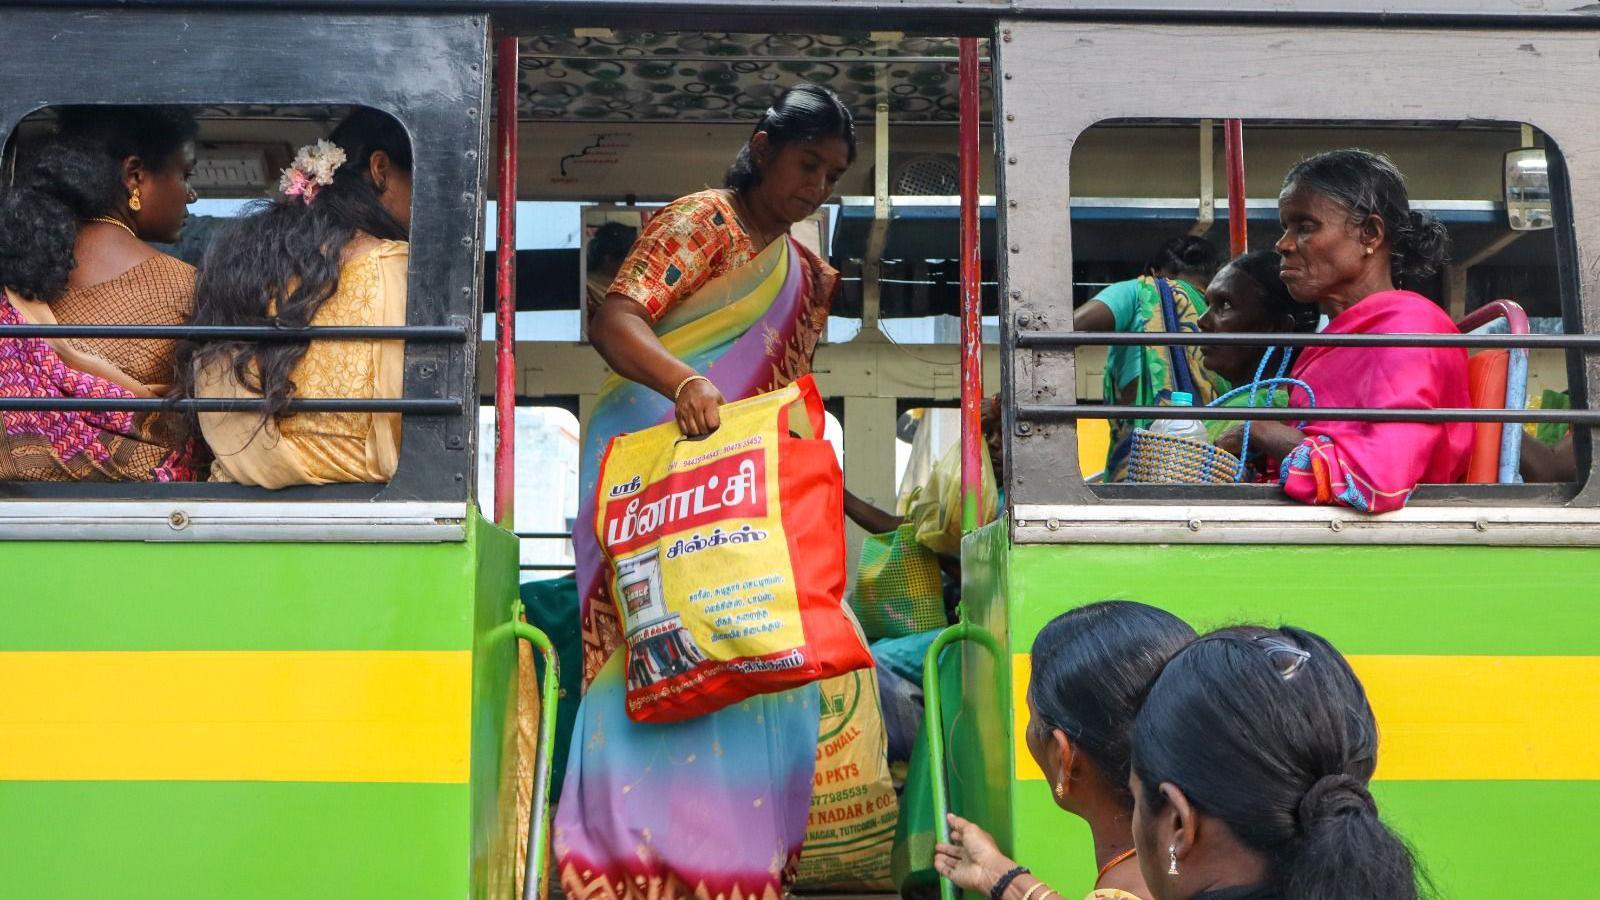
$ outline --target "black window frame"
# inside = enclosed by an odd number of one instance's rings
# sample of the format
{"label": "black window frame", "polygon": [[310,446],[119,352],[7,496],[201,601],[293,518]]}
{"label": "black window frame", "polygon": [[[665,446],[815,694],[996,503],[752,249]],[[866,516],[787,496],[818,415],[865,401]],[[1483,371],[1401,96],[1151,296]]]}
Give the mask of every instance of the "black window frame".
{"label": "black window frame", "polygon": [[464,504],[472,498],[475,479],[477,364],[483,272],[483,193],[487,178],[490,22],[483,14],[430,15],[340,14],[229,9],[212,11],[198,7],[188,11],[6,9],[0,15],[8,40],[0,76],[0,134],[10,135],[26,116],[42,108],[70,104],[170,104],[201,108],[253,104],[366,106],[393,115],[411,135],[414,162],[407,326],[446,326],[461,330],[462,340],[406,343],[403,396],[409,400],[456,400],[460,414],[406,414],[397,471],[390,483],[292,487],[278,490],[219,483],[90,483],[0,482],[0,501],[80,502],[144,500],[302,502],[410,502]]}

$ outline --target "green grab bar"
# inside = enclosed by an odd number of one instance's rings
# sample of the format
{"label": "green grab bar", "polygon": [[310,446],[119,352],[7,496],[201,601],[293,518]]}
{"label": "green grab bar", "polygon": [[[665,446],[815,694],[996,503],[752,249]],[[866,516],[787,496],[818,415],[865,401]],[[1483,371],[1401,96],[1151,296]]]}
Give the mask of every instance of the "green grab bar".
{"label": "green grab bar", "polygon": [[[927,731],[935,829],[938,843],[948,843],[950,839],[947,815],[949,811],[948,789],[945,781],[944,746],[944,732],[938,663],[938,659],[945,648],[958,642],[974,638],[973,632],[982,632],[965,621],[946,628],[934,639],[925,656],[923,677],[925,726]],[[955,886],[940,874],[938,878],[941,900],[956,900]]]}
{"label": "green grab bar", "polygon": [[530,808],[529,831],[522,900],[540,900],[540,888],[544,882],[549,829],[550,793],[550,776],[559,697],[558,660],[554,647],[544,632],[517,617],[512,619],[512,629],[516,638],[528,641],[544,658],[544,678],[541,687],[540,723]]}

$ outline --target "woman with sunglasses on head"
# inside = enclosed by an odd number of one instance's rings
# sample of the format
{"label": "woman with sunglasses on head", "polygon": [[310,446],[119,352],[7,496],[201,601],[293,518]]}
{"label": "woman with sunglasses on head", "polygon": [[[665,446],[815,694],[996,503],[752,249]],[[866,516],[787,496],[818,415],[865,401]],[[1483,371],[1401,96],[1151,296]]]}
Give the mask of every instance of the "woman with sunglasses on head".
{"label": "woman with sunglasses on head", "polygon": [[[1057,806],[1083,819],[1090,828],[1098,872],[1091,900],[1152,900],[1136,861],[1132,833],[1134,796],[1129,792],[1129,731],[1146,689],[1168,659],[1194,638],[1194,631],[1178,617],[1157,608],[1129,601],[1105,601],[1078,608],[1058,616],[1040,631],[1032,646],[1032,671],[1027,696],[1030,717],[1025,736],[1030,752],[1049,782]],[[935,847],[935,870],[964,889],[988,894],[994,900],[1043,900],[1060,895],[1003,854],[990,835],[972,823],[951,814],[951,843]]]}
{"label": "woman with sunglasses on head", "polygon": [[1410,900],[1418,896],[1417,875],[1409,849],[1380,819],[1368,786],[1377,763],[1378,727],[1362,686],[1344,658],[1324,638],[1303,629],[1233,627],[1207,634],[1173,656],[1154,683],[1134,723],[1131,786],[1134,798],[1133,837],[1152,900]]}

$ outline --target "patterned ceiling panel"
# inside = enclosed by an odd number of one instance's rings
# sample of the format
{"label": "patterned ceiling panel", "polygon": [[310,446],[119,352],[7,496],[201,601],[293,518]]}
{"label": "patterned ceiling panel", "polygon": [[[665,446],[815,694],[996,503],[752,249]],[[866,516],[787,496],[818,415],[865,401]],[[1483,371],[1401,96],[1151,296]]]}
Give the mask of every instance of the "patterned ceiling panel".
{"label": "patterned ceiling panel", "polygon": [[[792,34],[674,33],[634,33],[603,37],[534,36],[522,40],[520,109],[524,119],[556,119],[605,122],[754,122],[788,85],[807,79],[830,87],[848,105],[859,120],[870,121],[879,98],[879,71],[883,69],[891,118],[896,124],[953,122],[958,120],[956,40],[940,38],[907,38],[884,44],[867,37]],[[986,73],[981,87],[984,112],[987,117],[991,94]]]}

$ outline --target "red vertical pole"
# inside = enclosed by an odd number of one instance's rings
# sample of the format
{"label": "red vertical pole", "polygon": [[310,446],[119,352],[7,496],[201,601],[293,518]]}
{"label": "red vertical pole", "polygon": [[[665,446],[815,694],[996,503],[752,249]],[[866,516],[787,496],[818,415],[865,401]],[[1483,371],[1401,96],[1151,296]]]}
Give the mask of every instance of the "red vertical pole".
{"label": "red vertical pole", "polygon": [[961,444],[962,523],[964,531],[976,528],[980,497],[983,451],[980,418],[980,410],[983,397],[981,319],[981,255],[979,237],[979,64],[976,37],[962,37],[959,44],[960,258],[961,314]]}
{"label": "red vertical pole", "polygon": [[1230,245],[1230,255],[1236,256],[1246,252],[1248,248],[1245,194],[1244,154],[1243,145],[1242,122],[1238,119],[1227,119],[1225,123],[1225,151],[1227,175]]}
{"label": "red vertical pole", "polygon": [[515,348],[516,270],[516,215],[518,156],[517,124],[519,73],[517,37],[510,36],[498,39],[496,47],[496,117],[498,173],[496,267],[496,406],[494,518],[500,526],[509,530],[514,527]]}

